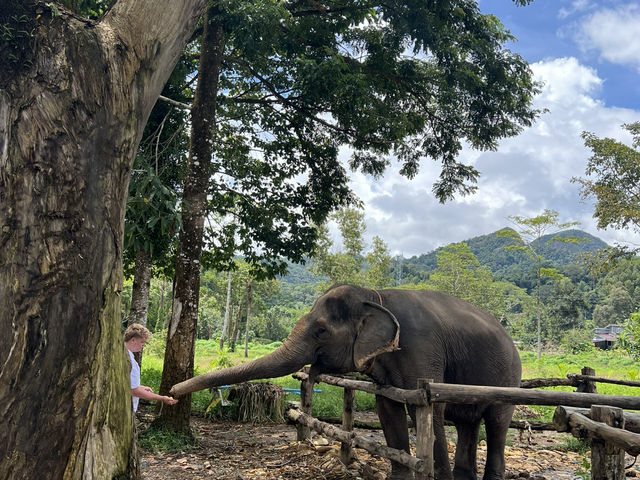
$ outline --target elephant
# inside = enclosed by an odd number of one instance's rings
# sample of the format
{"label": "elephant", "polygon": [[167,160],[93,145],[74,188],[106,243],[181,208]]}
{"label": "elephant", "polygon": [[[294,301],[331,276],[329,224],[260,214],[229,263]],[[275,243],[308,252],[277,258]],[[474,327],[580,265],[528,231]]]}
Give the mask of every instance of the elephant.
{"label": "elephant", "polygon": [[[492,315],[462,300],[441,292],[426,290],[372,290],[349,285],[339,285],[331,288],[315,302],[310,312],[299,320],[281,346],[271,353],[248,363],[201,375],[175,385],[170,392],[177,396],[207,388],[255,379],[280,377],[297,371],[310,363],[310,378],[322,373],[333,374],[362,371],[376,383],[406,389],[416,389],[418,378],[427,378],[437,382],[459,384],[519,387],[521,379],[521,366],[519,354],[507,332]],[[496,403],[468,405],[435,403],[434,408],[434,460],[436,479],[477,479],[476,458],[477,442],[481,420],[485,423],[487,451],[484,480],[503,479],[505,470],[504,452],[506,437],[514,406]],[[407,409],[415,424],[415,409],[377,394],[376,407],[388,447],[409,451]],[[453,471],[450,466],[444,428],[444,418],[454,422],[458,437]],[[413,471],[393,461],[390,479],[413,479]]]}

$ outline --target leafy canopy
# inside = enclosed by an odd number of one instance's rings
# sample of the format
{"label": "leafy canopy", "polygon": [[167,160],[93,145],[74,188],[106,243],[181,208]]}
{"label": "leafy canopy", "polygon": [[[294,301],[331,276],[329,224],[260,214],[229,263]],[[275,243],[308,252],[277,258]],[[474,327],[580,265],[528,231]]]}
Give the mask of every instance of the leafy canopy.
{"label": "leafy canopy", "polygon": [[596,200],[594,217],[597,221],[599,228],[604,229],[609,227],[638,229],[640,225],[640,122],[623,125],[632,137],[632,147],[611,138],[598,138],[594,133],[584,132],[582,136],[587,147],[591,149],[592,155],[588,161],[585,173],[588,178],[573,178],[574,182],[579,183],[582,187],[581,192],[583,199],[592,198]]}
{"label": "leafy canopy", "polygon": [[442,172],[433,192],[442,201],[473,191],[478,171],[457,161],[463,142],[480,149],[495,148],[500,138],[515,135],[538,115],[530,103],[537,89],[526,62],[502,46],[513,38],[495,17],[481,14],[475,1],[427,2],[342,0],[303,2],[227,0],[217,3],[217,21],[224,25],[224,46],[218,90],[213,178],[209,196],[214,219],[208,231],[209,252],[202,261],[218,268],[239,252],[250,262],[277,273],[286,268],[282,256],[299,262],[317,239],[317,228],[331,212],[354,202],[340,152],[350,154],[349,166],[371,175],[381,175],[393,158],[402,164],[402,174],[413,178],[423,158],[441,162]]}

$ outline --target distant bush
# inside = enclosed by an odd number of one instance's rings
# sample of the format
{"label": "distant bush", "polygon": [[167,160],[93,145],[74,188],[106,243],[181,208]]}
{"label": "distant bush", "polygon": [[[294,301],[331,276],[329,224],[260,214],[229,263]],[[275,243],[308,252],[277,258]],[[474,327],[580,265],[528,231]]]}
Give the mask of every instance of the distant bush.
{"label": "distant bush", "polygon": [[[142,368],[141,375],[141,385],[150,386],[156,393],[160,386],[162,375],[162,370],[155,368],[149,368],[145,366]],[[143,365],[145,363],[143,360]]]}
{"label": "distant bush", "polygon": [[584,352],[591,352],[595,350],[595,347],[592,342],[593,333],[591,329],[572,329],[567,331],[558,344],[562,350],[567,353],[576,354]]}
{"label": "distant bush", "polygon": [[163,331],[155,333],[151,339],[147,342],[144,348],[144,354],[158,357],[163,358],[166,347],[167,330],[163,330]]}

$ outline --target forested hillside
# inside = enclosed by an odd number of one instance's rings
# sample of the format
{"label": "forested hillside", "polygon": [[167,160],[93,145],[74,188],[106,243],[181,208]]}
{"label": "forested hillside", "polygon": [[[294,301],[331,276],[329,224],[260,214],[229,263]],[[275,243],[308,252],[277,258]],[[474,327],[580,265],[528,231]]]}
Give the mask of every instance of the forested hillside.
{"label": "forested hillside", "polygon": [[[515,283],[520,286],[524,275],[534,267],[533,262],[526,254],[520,251],[511,251],[506,248],[515,244],[514,239],[500,236],[495,232],[490,234],[479,236],[463,241],[470,249],[481,265],[489,266],[494,277]],[[557,267],[563,267],[570,264],[581,263],[580,255],[585,252],[594,252],[606,247],[606,243],[594,236],[580,230],[569,230],[553,235],[549,235],[541,237],[541,254],[550,263]],[[434,251],[402,260],[404,272],[402,277],[409,282],[417,282],[426,280],[431,272],[436,269],[436,258],[438,253],[446,247],[441,247]],[[554,237],[575,237],[579,239],[579,244],[565,243],[548,243]]]}

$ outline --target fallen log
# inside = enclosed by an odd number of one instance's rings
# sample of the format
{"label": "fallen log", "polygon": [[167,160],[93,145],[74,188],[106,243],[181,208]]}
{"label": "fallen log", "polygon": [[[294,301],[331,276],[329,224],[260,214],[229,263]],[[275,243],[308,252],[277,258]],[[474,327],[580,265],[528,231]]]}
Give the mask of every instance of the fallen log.
{"label": "fallen log", "polygon": [[[623,412],[624,422],[623,429],[635,433],[640,434],[640,414],[627,412]],[[588,418],[591,418],[590,413],[590,409],[584,408],[576,408],[564,407],[572,412],[570,413],[578,413]]]}
{"label": "fallen log", "polygon": [[392,460],[408,467],[415,471],[421,472],[424,467],[424,461],[410,455],[406,452],[385,446],[379,443],[358,435],[353,432],[347,432],[314,418],[295,409],[290,409],[287,413],[288,417],[295,422],[301,423],[334,439],[368,451],[369,452]]}
{"label": "fallen log", "polygon": [[553,422],[558,432],[570,432],[575,436],[582,438],[587,437],[591,439],[596,439],[611,443],[621,448],[631,455],[636,456],[640,454],[640,435],[592,420],[579,412],[577,409],[565,406],[558,406],[554,414]]}

